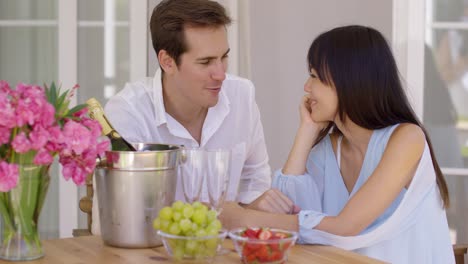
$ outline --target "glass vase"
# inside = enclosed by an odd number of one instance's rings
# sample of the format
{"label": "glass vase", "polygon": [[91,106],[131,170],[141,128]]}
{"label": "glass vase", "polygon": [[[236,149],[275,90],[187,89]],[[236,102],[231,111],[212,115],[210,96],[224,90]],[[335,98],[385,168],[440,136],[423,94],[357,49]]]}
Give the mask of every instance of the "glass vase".
{"label": "glass vase", "polygon": [[16,261],[39,259],[44,253],[38,232],[38,223],[39,215],[43,205],[48,188],[49,182],[49,166],[44,166],[25,164],[19,164],[19,177],[17,186],[8,192],[0,193],[0,211],[2,215],[2,220],[0,254],[0,259]]}

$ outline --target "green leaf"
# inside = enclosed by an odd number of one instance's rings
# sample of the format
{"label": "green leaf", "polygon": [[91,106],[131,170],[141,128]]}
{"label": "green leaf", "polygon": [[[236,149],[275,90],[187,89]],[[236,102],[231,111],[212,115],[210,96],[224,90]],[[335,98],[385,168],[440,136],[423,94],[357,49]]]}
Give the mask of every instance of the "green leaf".
{"label": "green leaf", "polygon": [[87,107],[87,105],[85,104],[82,104],[78,105],[72,108],[68,113],[70,115],[72,115],[77,112]]}
{"label": "green leaf", "polygon": [[54,105],[55,109],[60,110],[62,110],[62,107],[67,97],[68,93],[68,91],[67,91],[62,94],[61,94],[57,100],[56,105]]}
{"label": "green leaf", "polygon": [[69,114],[69,105],[70,101],[66,101],[63,105],[62,103],[60,110],[59,108],[59,111],[63,117],[68,116]]}
{"label": "green leaf", "polygon": [[6,156],[9,150],[9,145],[5,144],[4,144],[0,146],[0,159],[5,159]]}
{"label": "green leaf", "polygon": [[44,88],[46,96],[48,102],[51,102],[51,98],[50,91],[49,87],[45,84],[44,83]]}
{"label": "green leaf", "polygon": [[57,96],[57,89],[55,83],[56,82],[52,82],[50,89],[51,96],[50,101],[50,103],[55,106],[56,106]]}

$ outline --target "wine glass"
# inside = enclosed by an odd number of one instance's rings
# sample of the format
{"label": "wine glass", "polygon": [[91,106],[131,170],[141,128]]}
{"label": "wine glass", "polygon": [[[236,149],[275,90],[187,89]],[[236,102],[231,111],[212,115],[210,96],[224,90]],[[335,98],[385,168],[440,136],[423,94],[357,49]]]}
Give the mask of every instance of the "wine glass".
{"label": "wine glass", "polygon": [[[222,149],[215,149],[213,150],[206,150],[205,156],[206,162],[206,181],[211,209],[216,211],[217,215],[221,213],[223,204],[225,199],[229,183],[229,176],[231,158],[231,154],[230,150]],[[229,253],[229,250],[221,246],[218,250],[217,255],[223,255]]]}
{"label": "wine glass", "polygon": [[221,212],[222,208],[226,195],[229,183],[229,176],[231,158],[231,154],[230,150],[224,149],[215,149],[213,150],[206,150],[206,181],[211,209],[215,210],[219,216]]}
{"label": "wine glass", "polygon": [[205,153],[202,149],[196,148],[183,148],[181,154],[180,163],[178,169],[179,179],[181,180],[184,197],[187,203],[192,203],[199,200],[204,176],[204,159]]}

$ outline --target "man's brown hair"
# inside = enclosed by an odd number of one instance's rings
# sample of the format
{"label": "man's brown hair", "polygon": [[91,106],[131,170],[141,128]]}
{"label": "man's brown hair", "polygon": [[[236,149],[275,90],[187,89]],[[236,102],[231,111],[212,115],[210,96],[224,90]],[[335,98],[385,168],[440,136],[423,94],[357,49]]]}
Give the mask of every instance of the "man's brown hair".
{"label": "man's brown hair", "polygon": [[180,63],[180,57],[188,48],[186,43],[184,31],[185,27],[216,27],[229,25],[231,20],[223,6],[216,2],[208,0],[164,0],[156,6],[153,11],[150,22],[150,27],[153,47],[157,57],[160,50],[166,50],[170,56],[174,59],[178,66]]}

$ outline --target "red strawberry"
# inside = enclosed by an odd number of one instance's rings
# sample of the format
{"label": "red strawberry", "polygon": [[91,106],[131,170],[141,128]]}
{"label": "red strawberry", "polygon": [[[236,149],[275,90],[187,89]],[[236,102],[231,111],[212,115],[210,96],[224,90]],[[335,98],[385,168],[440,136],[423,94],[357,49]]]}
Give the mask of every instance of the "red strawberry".
{"label": "red strawberry", "polygon": [[267,245],[262,245],[256,252],[255,254],[258,260],[263,261],[269,261],[269,251],[267,247]]}
{"label": "red strawberry", "polygon": [[273,242],[269,244],[270,248],[272,252],[277,251],[279,251],[280,250],[279,245],[277,242]]}
{"label": "red strawberry", "polygon": [[253,238],[257,238],[258,232],[255,230],[248,228],[250,229],[245,230],[242,236],[244,237]]}
{"label": "red strawberry", "polygon": [[272,261],[277,261],[283,259],[283,253],[278,251],[274,251],[276,252],[272,252],[270,259]]}
{"label": "red strawberry", "polygon": [[275,238],[280,239],[288,237],[288,235],[284,233],[280,232],[275,232],[273,235]]}
{"label": "red strawberry", "polygon": [[253,252],[259,249],[262,245],[258,243],[251,243],[247,242],[244,247],[245,249],[246,247],[249,251]]}
{"label": "red strawberry", "polygon": [[263,240],[267,240],[271,238],[272,237],[272,233],[267,229],[262,229],[258,235],[258,239]]}
{"label": "red strawberry", "polygon": [[256,260],[256,255],[254,254],[250,254],[248,255],[244,255],[245,258],[248,263],[252,262]]}

